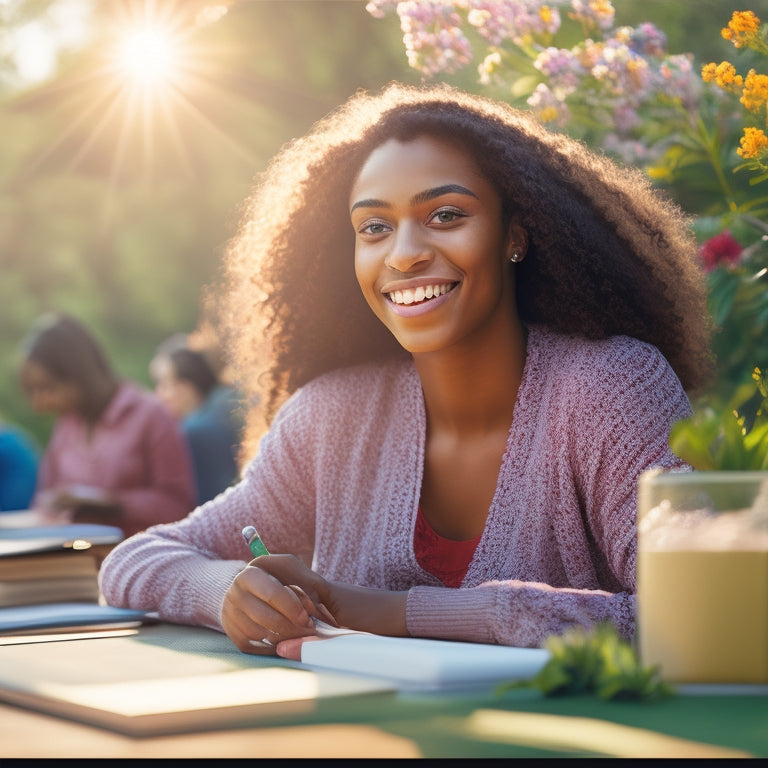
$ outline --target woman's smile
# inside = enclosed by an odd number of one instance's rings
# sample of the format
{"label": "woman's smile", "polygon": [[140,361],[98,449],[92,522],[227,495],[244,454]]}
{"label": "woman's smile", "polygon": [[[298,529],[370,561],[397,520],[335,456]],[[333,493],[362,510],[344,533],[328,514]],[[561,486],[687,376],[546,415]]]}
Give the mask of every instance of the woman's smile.
{"label": "woman's smile", "polygon": [[509,240],[502,220],[500,199],[494,187],[480,172],[471,154],[449,140],[423,136],[404,142],[389,140],[371,152],[354,183],[350,197],[350,216],[356,234],[355,267],[359,285],[371,309],[411,354],[447,348],[467,339],[502,317],[506,323],[514,309],[512,278],[507,259]]}

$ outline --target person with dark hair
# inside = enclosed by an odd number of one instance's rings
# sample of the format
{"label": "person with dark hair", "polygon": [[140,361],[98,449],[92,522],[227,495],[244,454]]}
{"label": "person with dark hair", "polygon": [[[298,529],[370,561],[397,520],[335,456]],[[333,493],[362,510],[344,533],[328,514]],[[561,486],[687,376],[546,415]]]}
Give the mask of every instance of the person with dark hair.
{"label": "person with dark hair", "polygon": [[173,417],[179,422],[192,452],[197,491],[197,503],[202,504],[218,495],[238,479],[238,466],[241,424],[239,399],[234,388],[221,382],[203,352],[184,346],[169,346],[167,351],[162,344],[150,364],[150,374],[155,386],[155,391]]}
{"label": "person with dark hair", "polygon": [[[263,391],[262,411],[249,414],[250,436],[259,443],[238,484],[179,523],[154,527],[118,545],[103,563],[99,583],[110,604],[157,611],[161,618],[223,630],[242,652],[298,657],[301,643],[316,633],[311,618],[384,635],[427,637],[523,646],[540,646],[550,634],[611,620],[622,637],[631,638],[635,628],[637,481],[651,466],[690,471],[669,447],[670,425],[692,413],[688,394],[706,383],[712,367],[706,285],[687,217],[638,170],[616,164],[566,136],[547,131],[530,113],[443,85],[417,88],[393,84],[377,94],[360,93],[279,152],[250,198],[244,220],[227,253],[224,309],[230,330],[230,353],[247,394]],[[271,553],[248,562],[241,531],[253,525]]]}
{"label": "person with dark hair", "polygon": [[120,527],[127,537],[156,523],[180,520],[194,508],[194,483],[190,453],[176,424],[155,395],[116,375],[106,354],[94,335],[76,318],[54,313],[41,317],[22,343],[21,386],[35,412],[56,416],[51,437],[43,453],[32,507],[64,520],[103,523]]}

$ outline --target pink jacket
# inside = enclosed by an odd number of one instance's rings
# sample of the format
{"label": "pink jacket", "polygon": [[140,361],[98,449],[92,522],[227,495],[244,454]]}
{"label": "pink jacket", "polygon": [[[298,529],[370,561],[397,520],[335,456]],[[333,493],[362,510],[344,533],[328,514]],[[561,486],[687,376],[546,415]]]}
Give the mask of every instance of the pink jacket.
{"label": "pink jacket", "polygon": [[61,416],[57,421],[39,467],[37,493],[65,484],[84,484],[98,487],[113,493],[123,505],[126,515],[121,525],[127,537],[153,524],[179,520],[194,509],[196,494],[190,453],[178,426],[155,395],[126,380],[121,385],[89,439],[85,421],[74,415]]}
{"label": "pink jacket", "polygon": [[245,525],[254,524],[271,552],[313,553],[313,568],[329,579],[390,590],[407,590],[407,626],[411,635],[523,646],[539,646],[549,633],[611,619],[626,638],[634,634],[637,478],[651,466],[686,467],[669,451],[668,436],[671,423],[690,415],[690,404],[675,374],[656,348],[625,336],[590,342],[535,327],[530,329],[526,363],[496,489],[482,537],[461,588],[448,588],[418,566],[413,549],[413,535],[422,479],[426,430],[425,411],[419,378],[411,361],[334,371],[311,382],[284,404],[239,483],[177,523],[157,526],[120,544],[105,560],[100,575],[101,588],[109,604],[157,611],[166,620],[219,628],[224,594],[250,556],[240,534]]}

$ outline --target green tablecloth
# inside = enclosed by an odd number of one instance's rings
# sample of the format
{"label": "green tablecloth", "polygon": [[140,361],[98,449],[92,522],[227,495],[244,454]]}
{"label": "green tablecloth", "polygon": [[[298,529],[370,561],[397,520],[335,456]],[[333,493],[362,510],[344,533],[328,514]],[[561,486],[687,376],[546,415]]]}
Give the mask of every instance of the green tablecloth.
{"label": "green tablecloth", "polygon": [[551,698],[532,691],[515,691],[502,696],[414,695],[401,694],[392,700],[360,708],[358,718],[337,711],[332,716],[336,722],[371,722],[381,729],[414,740],[425,757],[574,757],[597,756],[622,757],[687,757],[768,756],[768,695],[677,695],[666,700],[644,702],[602,701],[588,694]]}
{"label": "green tablecloth", "polygon": [[[678,693],[667,699],[646,701],[603,701],[591,695],[547,697],[535,690],[519,689],[498,695],[493,689],[470,693],[389,693],[320,701],[314,711],[240,723],[238,727],[257,729],[312,724],[364,724],[414,743],[422,757],[699,757],[768,757],[768,687],[754,687],[739,695],[719,687],[716,694],[698,695]],[[242,655],[226,637],[211,630],[162,624],[143,627],[135,638],[99,639],[0,648],[0,662],[21,658],[32,661],[46,684],[58,675],[66,680],[73,665],[102,684],[113,680],[152,679],[258,665],[293,665],[281,659]],[[153,647],[174,652],[176,670],[169,668],[161,654],[162,668],[148,669],[145,660]],[[286,738],[291,739],[291,729],[286,728]]]}

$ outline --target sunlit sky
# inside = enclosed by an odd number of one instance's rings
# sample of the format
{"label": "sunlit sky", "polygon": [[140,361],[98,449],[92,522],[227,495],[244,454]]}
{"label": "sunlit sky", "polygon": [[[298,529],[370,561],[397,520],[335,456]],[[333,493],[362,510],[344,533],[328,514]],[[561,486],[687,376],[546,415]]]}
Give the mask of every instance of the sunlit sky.
{"label": "sunlit sky", "polygon": [[[53,73],[58,54],[61,49],[78,46],[87,40],[89,28],[88,22],[91,0],[57,0],[52,5],[50,12],[40,19],[13,30],[10,42],[20,78],[23,84],[32,84],[46,79]],[[9,9],[23,5],[24,0],[0,0],[0,5]]]}
{"label": "sunlit sky", "polygon": [[[108,177],[111,191],[125,175],[151,180],[164,168],[174,166],[174,173],[194,178],[196,172],[194,142],[203,137],[216,140],[236,157],[252,165],[255,160],[251,148],[236,137],[228,126],[217,119],[221,106],[241,97],[220,87],[215,47],[204,48],[197,31],[223,18],[233,0],[214,2],[203,0],[141,0],[98,7],[101,0],[54,0],[49,13],[37,15],[39,20],[20,28],[15,22],[26,0],[0,0],[0,19],[8,19],[7,31],[11,33],[3,39],[0,25],[0,47],[14,51],[20,74],[15,85],[23,89],[41,84],[49,109],[61,127],[21,171],[27,174],[49,162],[64,163],[68,169],[85,166]],[[87,58],[75,58],[75,66],[58,71],[59,54],[64,51],[87,52]],[[51,88],[45,90],[51,77],[58,78]]]}
{"label": "sunlit sky", "polygon": [[[172,77],[182,53],[178,48],[180,20],[184,15],[193,16],[193,26],[200,26],[215,21],[223,15],[229,2],[196,3],[185,8],[183,3],[177,6],[179,12],[173,11],[173,4],[166,5],[170,12],[161,10],[161,6],[153,0],[145,0],[144,4],[133,4],[133,11],[117,18],[116,29],[112,32],[116,38],[114,68],[122,70],[124,75],[146,85],[155,80]],[[24,25],[11,24],[5,32],[10,36],[2,43],[9,48],[16,65],[21,86],[33,85],[45,80],[54,74],[59,54],[64,50],[82,47],[94,33],[91,23],[92,9],[98,0],[54,0],[49,11]],[[2,16],[15,17],[14,9],[22,9],[29,0],[0,0]]]}

